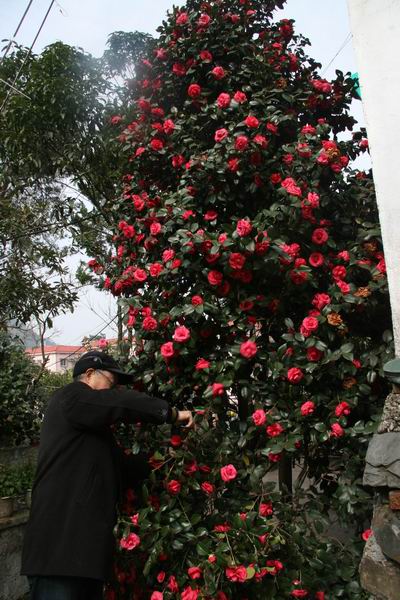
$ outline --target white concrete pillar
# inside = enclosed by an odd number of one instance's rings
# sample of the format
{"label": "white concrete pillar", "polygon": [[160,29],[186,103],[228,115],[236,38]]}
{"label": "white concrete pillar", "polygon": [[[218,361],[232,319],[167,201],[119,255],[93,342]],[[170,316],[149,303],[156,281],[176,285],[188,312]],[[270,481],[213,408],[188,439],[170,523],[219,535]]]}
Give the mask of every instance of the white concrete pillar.
{"label": "white concrete pillar", "polygon": [[371,156],[388,276],[396,352],[396,356],[400,356],[400,54],[398,48],[400,36],[400,0],[347,0],[348,4],[353,42],[358,67],[364,112],[369,141]]}

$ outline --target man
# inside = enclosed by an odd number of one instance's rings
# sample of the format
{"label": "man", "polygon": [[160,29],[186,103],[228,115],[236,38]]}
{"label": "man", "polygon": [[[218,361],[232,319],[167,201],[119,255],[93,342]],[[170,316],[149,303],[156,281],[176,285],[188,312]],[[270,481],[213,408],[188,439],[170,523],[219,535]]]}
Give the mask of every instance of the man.
{"label": "man", "polygon": [[119,448],[110,429],[111,425],[118,422],[177,423],[192,427],[193,421],[190,411],[179,411],[169,406],[167,402],[132,390],[116,388],[132,381],[132,375],[124,372],[113,358],[102,352],[92,351],[83,355],[77,362],[73,370],[74,381],[54,393],[46,410],[42,427],[37,470],[32,493],[32,505],[24,542],[21,573],[29,577],[31,600],[102,600],[103,582],[108,579],[112,566],[115,543],[113,530],[116,520],[116,505],[125,481],[143,479],[151,469],[141,456],[127,455]]}

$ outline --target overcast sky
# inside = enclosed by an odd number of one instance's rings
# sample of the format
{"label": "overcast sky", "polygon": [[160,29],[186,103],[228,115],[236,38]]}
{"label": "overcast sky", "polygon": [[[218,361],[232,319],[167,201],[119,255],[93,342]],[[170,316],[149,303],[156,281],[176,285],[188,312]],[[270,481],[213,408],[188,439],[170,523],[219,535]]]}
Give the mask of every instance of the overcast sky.
{"label": "overcast sky", "polygon": [[[114,31],[141,31],[156,34],[156,29],[174,2],[169,0],[56,0],[34,48],[37,53],[45,46],[58,40],[81,47],[98,57],[104,51],[108,35]],[[339,50],[341,51],[323,76],[329,79],[333,77],[336,70],[357,72],[351,40],[341,49],[350,32],[349,20],[346,0],[288,0],[285,9],[276,13],[280,17],[295,18],[295,29],[310,39],[312,46],[307,52],[322,64],[322,73]],[[55,318],[55,328],[58,333],[53,338],[60,344],[79,344],[83,336],[96,334],[115,312],[111,295],[87,288],[82,294],[74,313]],[[29,0],[0,0],[0,39],[8,39],[12,36]],[[50,0],[34,0],[16,39],[20,43],[30,46],[50,3]],[[361,102],[353,102],[353,113],[360,125],[364,124]],[[109,337],[116,334],[109,328],[103,332]],[[71,261],[72,266],[78,262],[76,258]]]}

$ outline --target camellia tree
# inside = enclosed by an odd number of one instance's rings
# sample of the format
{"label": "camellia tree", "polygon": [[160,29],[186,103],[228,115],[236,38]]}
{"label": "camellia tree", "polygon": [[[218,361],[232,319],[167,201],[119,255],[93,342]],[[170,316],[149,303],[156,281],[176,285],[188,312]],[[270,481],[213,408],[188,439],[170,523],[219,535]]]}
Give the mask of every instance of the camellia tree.
{"label": "camellia tree", "polygon": [[137,387],[196,411],[196,428],[190,432],[140,426],[124,431],[125,439],[136,440],[130,451],[149,450],[153,471],[138,499],[130,492],[116,530],[120,552],[115,585],[108,590],[108,598],[194,599],[366,598],[357,581],[358,562],[368,525],[370,496],[360,485],[366,445],[375,426],[385,388],[378,369],[391,353],[390,313],[384,260],[371,175],[352,168],[352,161],[369,146],[348,112],[355,93],[353,80],[339,71],[331,83],[317,75],[319,65],[305,54],[307,40],[294,33],[292,20],[273,21],[273,10],[285,1],[189,0],[183,8],[174,8],[159,30],[159,39],[135,68],[136,76],[129,84],[131,99],[129,110],[113,118],[127,157],[122,196],[115,203],[115,251],[106,259],[100,256],[90,261],[90,268],[103,275],[103,286],[121,299],[129,327],[135,327]]}

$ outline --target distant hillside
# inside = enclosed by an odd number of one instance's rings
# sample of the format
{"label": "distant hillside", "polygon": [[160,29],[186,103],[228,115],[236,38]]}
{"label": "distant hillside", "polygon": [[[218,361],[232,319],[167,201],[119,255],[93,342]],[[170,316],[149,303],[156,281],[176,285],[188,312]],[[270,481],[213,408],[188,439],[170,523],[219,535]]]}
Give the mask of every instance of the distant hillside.
{"label": "distant hillside", "polygon": [[[36,331],[30,326],[18,325],[14,322],[10,322],[8,325],[9,334],[13,337],[17,337],[22,343],[26,348],[36,347],[36,346],[40,345],[40,337]],[[50,338],[45,338],[45,345],[50,346],[57,345],[57,343]]]}

